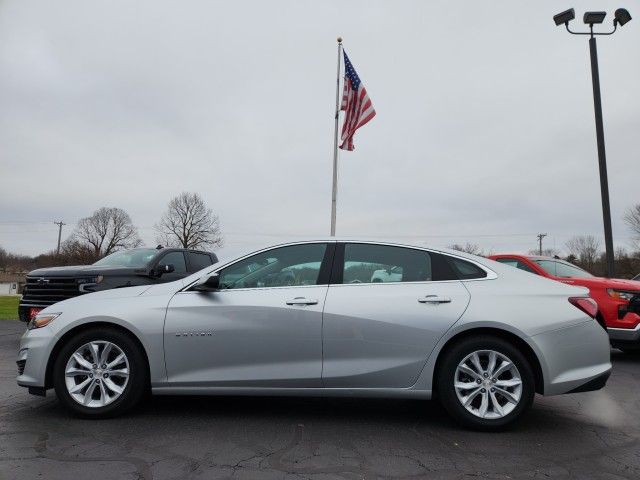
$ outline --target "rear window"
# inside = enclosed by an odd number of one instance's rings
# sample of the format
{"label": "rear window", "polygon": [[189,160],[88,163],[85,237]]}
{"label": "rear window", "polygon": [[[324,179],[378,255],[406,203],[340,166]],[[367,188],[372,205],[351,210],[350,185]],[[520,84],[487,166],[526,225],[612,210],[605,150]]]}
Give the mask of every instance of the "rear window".
{"label": "rear window", "polygon": [[459,279],[462,280],[485,278],[487,275],[486,271],[475,265],[469,262],[458,258],[448,257],[449,262],[452,268]]}

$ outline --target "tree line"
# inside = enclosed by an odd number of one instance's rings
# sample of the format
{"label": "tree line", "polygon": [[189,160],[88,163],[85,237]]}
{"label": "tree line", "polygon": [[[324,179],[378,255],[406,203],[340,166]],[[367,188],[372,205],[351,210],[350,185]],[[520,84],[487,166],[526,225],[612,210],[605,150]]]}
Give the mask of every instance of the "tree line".
{"label": "tree line", "polygon": [[[71,235],[61,245],[59,255],[55,249],[33,257],[9,253],[0,246],[0,270],[20,272],[55,265],[90,264],[105,256],[118,250],[140,246],[142,242],[127,212],[117,207],[102,207],[89,216],[80,220]],[[209,249],[222,246],[223,240],[219,219],[197,193],[184,192],[171,199],[159,222],[154,227],[157,242],[165,246],[199,249]],[[592,235],[581,235],[570,238],[564,245],[566,254],[561,257],[559,249],[545,248],[542,255],[562,258],[598,276],[603,276],[606,271],[606,260],[600,241]],[[614,253],[616,276],[623,278],[630,278],[640,273],[640,203],[625,212],[624,220],[633,235],[630,249],[618,247]],[[469,243],[449,245],[453,249],[481,256],[491,255],[476,244]],[[539,254],[538,250],[529,250],[529,254]]]}
{"label": "tree line", "polygon": [[[9,253],[0,246],[0,270],[20,272],[49,266],[78,265],[86,265],[117,251],[141,246],[142,242],[137,229],[126,211],[116,207],[101,207],[89,216],[79,220],[70,236],[61,243],[59,253],[57,248],[36,256],[21,255]],[[156,242],[164,246],[206,250],[222,246],[223,240],[219,219],[205,203],[199,194],[184,192],[170,200],[166,209],[159,221],[154,226]]]}
{"label": "tree line", "polygon": [[[592,235],[581,235],[570,238],[563,247],[566,254],[562,257],[559,250],[551,248],[543,249],[542,254],[544,256],[561,258],[580,267],[597,276],[604,276],[606,272],[606,256],[600,241]],[[615,249],[614,256],[616,278],[632,278],[640,273],[640,204],[637,204],[627,210],[623,218],[632,235],[632,239],[629,248],[619,247]],[[476,244],[469,242],[465,244],[454,244],[449,247],[453,249],[481,256],[488,256],[493,252],[486,252]],[[532,249],[528,253],[536,256],[541,252],[537,249]]]}

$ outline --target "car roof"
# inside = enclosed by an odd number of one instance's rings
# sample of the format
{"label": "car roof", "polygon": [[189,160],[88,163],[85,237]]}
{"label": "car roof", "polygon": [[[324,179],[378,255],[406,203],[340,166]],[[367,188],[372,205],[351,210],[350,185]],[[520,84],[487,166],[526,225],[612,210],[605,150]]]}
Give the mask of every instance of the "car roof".
{"label": "car roof", "polygon": [[217,260],[217,256],[214,252],[210,252],[202,250],[192,249],[187,249],[179,247],[164,247],[160,248],[154,247],[136,247],[128,250],[130,251],[139,250],[145,250],[156,251],[156,255],[163,252],[168,252],[177,251],[199,253],[204,254],[212,256]]}
{"label": "car roof", "polygon": [[182,251],[200,253],[208,254],[212,254],[214,252],[210,252],[202,250],[193,249],[178,247],[164,247],[160,248],[154,247],[138,247],[131,250],[140,250],[144,249],[151,250],[157,250],[158,252],[173,251]]}
{"label": "car roof", "polygon": [[489,258],[498,257],[514,257],[525,258],[533,260],[559,260],[556,258],[546,256],[534,255],[518,253],[500,253],[498,254],[494,254],[489,256]]}
{"label": "car roof", "polygon": [[464,252],[448,248],[432,246],[425,241],[421,242],[390,238],[352,237],[333,237],[329,236],[305,237],[300,236],[289,240],[284,240],[277,242],[260,242],[248,249],[240,249],[245,253],[249,253],[256,252],[261,250],[301,243],[321,243],[325,242],[354,243],[368,243],[430,250],[470,259],[475,261],[486,260],[486,257],[482,257]]}

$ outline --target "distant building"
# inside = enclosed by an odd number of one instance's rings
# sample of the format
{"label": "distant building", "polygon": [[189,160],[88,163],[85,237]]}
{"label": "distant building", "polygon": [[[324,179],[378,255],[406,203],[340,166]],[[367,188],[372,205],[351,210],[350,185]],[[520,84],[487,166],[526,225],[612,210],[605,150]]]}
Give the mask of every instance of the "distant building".
{"label": "distant building", "polygon": [[21,294],[23,289],[26,282],[26,273],[22,273],[0,272],[0,295],[16,295]]}

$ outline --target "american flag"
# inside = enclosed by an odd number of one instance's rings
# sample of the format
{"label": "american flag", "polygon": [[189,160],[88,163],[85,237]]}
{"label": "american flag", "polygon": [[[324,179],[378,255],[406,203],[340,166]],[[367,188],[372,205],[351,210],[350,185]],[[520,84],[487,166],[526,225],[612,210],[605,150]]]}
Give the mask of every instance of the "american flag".
{"label": "american flag", "polygon": [[369,122],[376,114],[366,90],[349,59],[346,52],[342,51],[344,55],[345,73],[343,95],[342,99],[341,110],[346,112],[345,115],[341,138],[342,143],[339,148],[351,151],[354,150],[353,137],[357,129]]}

